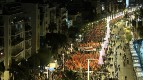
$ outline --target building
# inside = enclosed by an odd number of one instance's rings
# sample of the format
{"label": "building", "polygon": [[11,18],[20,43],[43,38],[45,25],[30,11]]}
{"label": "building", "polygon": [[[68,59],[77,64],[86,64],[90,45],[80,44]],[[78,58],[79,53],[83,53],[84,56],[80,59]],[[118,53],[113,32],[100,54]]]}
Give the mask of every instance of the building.
{"label": "building", "polygon": [[97,15],[101,14],[101,4],[100,0],[88,0],[92,3],[91,4],[95,10],[93,11],[96,12]]}
{"label": "building", "polygon": [[0,56],[5,56],[0,58],[2,62],[4,60],[5,71],[3,75],[4,76],[4,80],[8,80],[9,78],[9,68],[11,64],[12,60],[19,61],[24,58],[25,58],[25,42],[26,44],[25,39],[25,23],[24,21],[22,8],[20,3],[12,2],[8,2],[10,3],[3,3],[1,10],[0,17],[0,34],[1,32],[0,37],[1,54]]}
{"label": "building", "polygon": [[68,12],[66,8],[66,7],[61,6],[60,8],[59,6],[59,32],[61,33],[65,33],[67,30],[69,26]]}
{"label": "building", "polygon": [[22,3],[22,7],[25,14],[25,16],[29,16],[29,18],[31,21],[32,32],[31,30],[32,33],[31,37],[32,37],[31,43],[32,47],[31,53],[34,54],[34,53],[38,53],[38,51],[40,47],[40,11],[38,7],[39,7],[38,4],[39,3]]}
{"label": "building", "polygon": [[55,32],[53,33],[58,33],[57,28],[57,18],[56,13],[57,7],[55,5],[51,5],[49,6],[50,14],[50,23],[48,29],[48,33]]}
{"label": "building", "polygon": [[50,13],[49,4],[46,2],[42,3],[39,3],[40,17],[40,45],[41,47],[45,45],[44,41],[47,33],[48,32],[48,28],[50,23]]}

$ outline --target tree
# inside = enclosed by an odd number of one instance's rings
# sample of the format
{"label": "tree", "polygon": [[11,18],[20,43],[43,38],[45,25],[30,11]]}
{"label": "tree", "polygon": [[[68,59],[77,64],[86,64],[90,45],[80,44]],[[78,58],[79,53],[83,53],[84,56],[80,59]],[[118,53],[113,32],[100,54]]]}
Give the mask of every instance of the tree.
{"label": "tree", "polygon": [[65,71],[64,75],[65,73],[64,78],[66,80],[78,80],[78,75],[79,77],[78,73],[71,70],[65,70],[64,73]]}
{"label": "tree", "polygon": [[50,60],[52,55],[55,55],[53,54],[52,54],[50,50],[45,47],[44,48],[40,48],[39,50],[39,54],[38,55],[40,56],[38,56],[40,60],[40,65],[43,66],[47,65],[48,64]]}
{"label": "tree", "polygon": [[52,47],[52,52],[54,52],[58,50],[58,48],[66,43],[67,43],[67,39],[66,35],[57,33],[47,33],[46,38],[46,43]]}
{"label": "tree", "polygon": [[35,54],[32,55],[28,60],[29,68],[34,69],[35,68],[39,68],[37,67],[41,64],[40,63],[39,55],[35,53]]}
{"label": "tree", "polygon": [[21,65],[17,65],[20,63],[14,60],[12,60],[12,63],[10,67],[10,73],[13,73],[14,77],[15,80],[28,80],[29,76],[29,70],[27,69],[30,69],[26,67]]}
{"label": "tree", "polygon": [[68,29],[69,34],[68,32],[70,38],[75,39],[76,38],[76,34],[78,34],[79,30],[79,28],[77,27],[73,27],[73,26]]}

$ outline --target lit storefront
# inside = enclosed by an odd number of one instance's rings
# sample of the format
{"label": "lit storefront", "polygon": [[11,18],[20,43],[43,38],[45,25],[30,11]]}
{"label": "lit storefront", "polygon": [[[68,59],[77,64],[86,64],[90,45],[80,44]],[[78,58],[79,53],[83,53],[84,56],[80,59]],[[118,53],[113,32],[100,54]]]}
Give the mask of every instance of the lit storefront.
{"label": "lit storefront", "polygon": [[132,41],[131,40],[130,45],[131,54],[133,62],[133,67],[137,77],[137,80],[143,80],[143,53],[142,55],[143,51],[143,40],[141,39],[139,40]]}

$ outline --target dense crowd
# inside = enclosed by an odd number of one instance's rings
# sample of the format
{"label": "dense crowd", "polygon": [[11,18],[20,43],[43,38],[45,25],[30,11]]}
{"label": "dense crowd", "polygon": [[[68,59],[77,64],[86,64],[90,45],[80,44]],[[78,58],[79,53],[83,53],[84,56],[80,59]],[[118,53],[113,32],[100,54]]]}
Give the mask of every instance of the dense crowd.
{"label": "dense crowd", "polygon": [[88,32],[86,34],[84,37],[85,37],[85,42],[89,42],[92,41],[97,42],[98,41],[99,42],[103,40],[101,39],[103,39],[105,35],[106,28],[105,25],[106,27],[106,22],[104,20],[100,20],[102,21],[99,21],[98,25],[95,26],[93,25],[95,27]]}
{"label": "dense crowd", "polygon": [[83,54],[82,54],[79,52],[75,53],[77,54],[72,54],[69,59],[67,59],[65,63],[65,68],[66,66],[68,70],[70,70],[79,71],[82,67],[82,70],[85,70],[83,71],[87,70],[87,59],[96,59],[94,61],[90,61],[90,65],[89,65],[91,69],[91,70],[95,70],[95,71],[99,69],[100,68],[100,64],[99,66],[98,63],[99,53],[98,52],[94,52],[86,53],[86,52]]}

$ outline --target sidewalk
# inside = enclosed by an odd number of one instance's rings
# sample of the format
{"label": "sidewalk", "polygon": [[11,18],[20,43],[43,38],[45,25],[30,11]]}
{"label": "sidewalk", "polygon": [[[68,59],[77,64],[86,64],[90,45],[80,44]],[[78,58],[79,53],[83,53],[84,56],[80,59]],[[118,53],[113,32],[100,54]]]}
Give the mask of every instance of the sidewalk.
{"label": "sidewalk", "polygon": [[[111,75],[109,76],[113,78],[118,77],[118,80],[131,80],[136,80],[136,79],[133,69],[131,57],[130,53],[129,48],[126,44],[124,33],[123,26],[124,28],[123,23],[119,22],[117,24],[119,25],[115,26],[110,26],[113,27],[114,27],[111,32],[111,33],[115,35],[111,36],[111,40],[114,41],[115,41],[115,45],[111,47],[110,45],[109,45],[112,49],[114,53],[112,55],[111,53],[111,58],[112,56],[113,60],[111,60],[110,64],[113,64],[113,67],[110,68],[110,66],[108,69]],[[123,59],[123,56],[126,55],[126,59]],[[129,64],[127,64],[127,57],[129,61]],[[127,47],[124,51],[123,48],[125,47]],[[125,67],[123,63],[123,62],[125,62]],[[125,76],[127,76],[127,78],[125,79]],[[118,37],[118,38],[116,37],[117,35]],[[117,67],[117,68],[114,67],[118,66]],[[114,72],[114,74],[111,73]],[[112,41],[111,44],[113,43]],[[121,67],[118,67],[119,66]]]}

